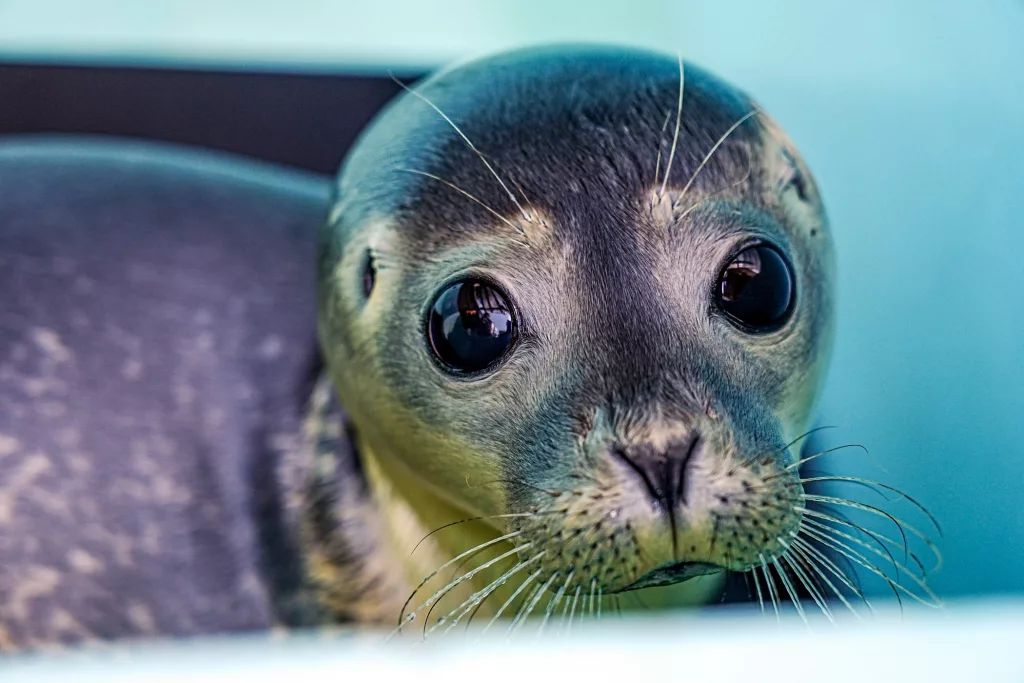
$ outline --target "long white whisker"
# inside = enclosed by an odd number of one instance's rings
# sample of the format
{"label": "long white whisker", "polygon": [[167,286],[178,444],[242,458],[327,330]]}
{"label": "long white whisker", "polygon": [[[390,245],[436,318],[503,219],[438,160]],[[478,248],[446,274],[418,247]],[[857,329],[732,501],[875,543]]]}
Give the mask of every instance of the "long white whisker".
{"label": "long white whisker", "polygon": [[671,112],[667,112],[663,123],[658,140],[658,150],[656,160],[656,167],[654,177],[655,183],[660,175],[660,169],[662,154],[661,150],[664,133],[671,115]]}
{"label": "long white whisker", "polygon": [[771,564],[774,566],[779,575],[785,589],[798,614],[801,618],[805,625],[809,628],[809,623],[806,617],[802,604],[789,580],[788,576],[777,560],[773,560]]}
{"label": "long white whisker", "polygon": [[[482,589],[474,593],[445,617],[443,621],[430,628],[424,636],[428,636],[445,622],[451,620],[447,628],[442,635],[446,634],[457,625],[460,620],[508,580],[513,575],[540,559],[545,555],[547,551],[543,551],[526,561],[519,563]],[[452,615],[461,610],[459,615],[452,619]]]}
{"label": "long white whisker", "polygon": [[823,571],[801,547],[795,543],[790,547],[796,557],[802,560],[804,564],[817,574],[822,581],[827,585],[836,596],[845,606],[858,620],[862,620],[861,616],[851,605],[841,591],[837,588]]}
{"label": "long white whisker", "polygon": [[[920,586],[925,587],[925,578],[918,578],[915,573],[903,564],[897,561],[891,554],[883,553],[873,546],[860,539],[851,536],[826,525],[813,522],[813,520],[808,519],[803,521],[811,526],[803,527],[805,531],[826,537],[836,542],[841,542],[837,539],[843,538],[860,546],[892,564],[897,573],[901,570]],[[866,560],[866,556],[858,552]],[[854,549],[844,545],[852,551]]]}
{"label": "long white whisker", "polygon": [[719,189],[694,203],[680,214],[676,217],[676,221],[680,221],[693,211],[708,201],[719,195],[729,191],[747,182],[753,169],[748,165],[745,175],[739,180],[724,188]]}
{"label": "long white whisker", "polygon": [[834,618],[828,606],[826,601],[814,583],[793,558],[789,554],[789,549],[787,552],[781,556],[780,561],[786,563],[793,571],[797,578],[806,588],[813,600],[824,615],[830,622],[834,623]]}
{"label": "long white whisker", "polygon": [[543,568],[539,568],[526,579],[520,585],[501,606],[488,623],[481,631],[481,636],[499,619],[504,612],[520,594],[524,590],[543,572]]}
{"label": "long white whisker", "polygon": [[407,623],[415,619],[415,612],[403,618],[406,609],[418,591],[422,588],[439,573],[459,561],[495,544],[508,540],[522,534],[522,531],[515,531],[476,546],[460,554],[444,564],[425,578],[410,595],[403,606],[398,625],[399,630]]}
{"label": "long white whisker", "polygon": [[[466,197],[480,206],[521,235],[525,237],[525,233],[520,226],[516,225],[484,202],[469,192],[446,180],[436,175],[427,172],[414,169],[403,168],[399,168],[398,171],[419,175],[432,179],[445,185]],[[529,246],[522,242],[516,242],[523,246]]]}
{"label": "long white whisker", "polygon": [[[527,543],[522,546],[512,549],[455,579],[438,591],[414,611],[410,612],[400,625],[396,628],[392,635],[401,631],[404,625],[414,620],[419,613],[432,605],[456,586],[470,579],[478,573],[507,557],[513,554],[531,547],[533,543]],[[514,532],[479,546],[475,550],[480,550],[499,541],[507,540],[521,532]],[[434,572],[431,577],[441,570],[469,552],[469,550]]]}
{"label": "long white whisker", "polygon": [[[849,541],[868,550],[874,554],[890,562],[897,570],[912,571],[903,564],[897,562],[890,552],[882,545],[883,552],[864,540],[825,524],[806,517],[802,522],[820,531]],[[918,568],[919,572],[923,577],[927,577],[928,573],[924,568],[922,563],[915,553],[906,549],[907,555],[913,559]],[[872,537],[876,534],[865,529],[860,529],[854,525],[849,525]],[[879,534],[878,540],[889,540]],[[829,520],[841,524],[841,520]]]}
{"label": "long white whisker", "polygon": [[818,476],[799,479],[800,483],[808,483],[829,481],[846,482],[880,488],[893,493],[910,503],[924,514],[941,535],[941,528],[938,521],[930,511],[914,498],[893,486],[876,481],[858,477],[831,475],[826,476]]}
{"label": "long white whisker", "polygon": [[932,607],[940,607],[941,603],[938,598],[925,583],[908,570],[905,574],[926,593],[934,602],[930,603],[916,594],[901,583],[895,581],[883,572],[863,555],[841,541],[827,536],[811,528],[805,528],[804,532],[811,538],[829,547],[878,576],[891,586],[898,589],[913,599],[925,605]]}
{"label": "long white whisker", "polygon": [[847,507],[864,511],[887,519],[895,524],[902,532],[907,530],[928,545],[937,556],[937,561],[941,567],[941,554],[931,539],[917,528],[881,509],[867,504],[838,497],[802,494],[801,498],[805,500]]}
{"label": "long white whisker", "polygon": [[566,634],[570,633],[574,617],[576,613],[577,606],[582,590],[582,584],[578,584],[573,598],[568,621],[566,628]]}
{"label": "long white whisker", "polygon": [[559,573],[555,572],[547,582],[541,586],[534,596],[529,602],[525,610],[520,610],[509,627],[509,637],[515,634],[517,628],[521,626],[532,612],[541,598],[557,577]]}
{"label": "long white whisker", "polygon": [[766,583],[767,588],[777,620],[777,622],[781,620],[777,595],[773,580],[763,553],[760,553],[759,556]]}
{"label": "long white whisker", "polygon": [[[913,558],[923,574],[927,574],[922,561],[914,552],[910,550],[906,543],[901,543],[883,534],[865,528],[840,517],[835,516],[815,510],[811,510],[797,506],[794,510],[803,512],[805,519],[809,522],[819,519],[853,529],[869,536],[883,547],[886,543],[899,550],[903,551],[906,557]],[[938,564],[942,558],[939,554],[935,559]],[[819,522],[818,525],[833,529]],[[934,548],[933,553],[938,551]]]}
{"label": "long white whisker", "polygon": [[681,55],[677,55],[679,66],[679,82],[677,112],[677,117],[672,145],[670,150],[670,154],[666,163],[666,170],[660,191],[660,195],[664,195],[670,175],[677,146],[681,123],[681,117],[685,82],[683,61]]}
{"label": "long white whisker", "polygon": [[847,444],[824,450],[806,457],[798,460],[783,468],[783,472],[790,471],[797,468],[806,463],[834,452],[849,448],[858,448],[864,451],[865,454],[868,454],[868,450],[862,445],[858,444]]}
{"label": "long white whisker", "polygon": [[571,570],[566,578],[566,580],[549,603],[548,607],[538,629],[537,635],[538,639],[542,634],[553,612],[561,602],[564,596],[569,584],[574,576],[575,570]]}
{"label": "long white whisker", "polygon": [[746,121],[758,113],[757,110],[752,110],[735,122],[719,139],[704,158],[680,193],[680,198],[686,194],[700,173],[719,148],[736,129]]}
{"label": "long white whisker", "polygon": [[525,212],[519,202],[487,159],[465,134],[454,121],[429,99],[421,93],[407,86],[396,79],[392,76],[396,83],[406,91],[419,99],[428,105],[444,119],[456,132],[473,152],[477,155],[499,184],[509,198],[525,216]]}
{"label": "long white whisker", "polygon": [[762,615],[765,615],[765,606],[760,584],[760,580],[759,580],[756,566],[749,572],[753,576],[758,602]]}
{"label": "long white whisker", "polygon": [[801,538],[795,538],[792,545],[801,549],[816,560],[857,596],[860,600],[864,602],[869,611],[873,613],[874,609],[870,602],[861,590],[853,582],[842,569],[837,566],[832,560]]}

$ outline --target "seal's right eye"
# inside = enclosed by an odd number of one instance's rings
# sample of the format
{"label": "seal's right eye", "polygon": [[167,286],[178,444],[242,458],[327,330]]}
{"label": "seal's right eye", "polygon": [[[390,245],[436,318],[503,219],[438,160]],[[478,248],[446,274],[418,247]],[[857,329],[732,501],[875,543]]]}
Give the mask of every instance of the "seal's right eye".
{"label": "seal's right eye", "polygon": [[431,348],[438,359],[448,368],[457,373],[472,373],[487,369],[502,359],[511,346],[516,334],[516,322],[514,312],[505,294],[494,285],[483,280],[467,279],[449,285],[439,293],[431,307],[427,324],[427,335]]}

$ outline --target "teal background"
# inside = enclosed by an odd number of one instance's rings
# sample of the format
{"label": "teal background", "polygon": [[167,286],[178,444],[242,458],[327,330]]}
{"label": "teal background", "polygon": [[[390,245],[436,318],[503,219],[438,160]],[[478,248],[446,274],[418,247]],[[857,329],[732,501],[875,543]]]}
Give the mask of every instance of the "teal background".
{"label": "teal background", "polygon": [[944,524],[946,566],[932,581],[942,597],[1024,593],[1024,407],[1022,218],[1024,207],[1024,3],[1019,0],[795,2],[720,0],[693,2],[424,1],[110,0],[0,0],[0,58],[71,61],[381,72],[388,67],[431,66],[504,47],[556,40],[596,40],[631,43],[675,51],[746,89],[770,111],[800,147],[822,187],[833,225],[839,260],[839,331],[833,366],[822,406],[823,421],[840,426],[825,437],[828,445],[857,442],[871,450],[869,459],[850,449],[834,458],[845,470],[902,487],[926,504]]}

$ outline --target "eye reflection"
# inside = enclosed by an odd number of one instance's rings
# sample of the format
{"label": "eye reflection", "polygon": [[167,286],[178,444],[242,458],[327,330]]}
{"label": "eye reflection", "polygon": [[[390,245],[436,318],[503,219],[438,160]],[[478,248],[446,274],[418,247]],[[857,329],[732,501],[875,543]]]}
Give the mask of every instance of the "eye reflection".
{"label": "eye reflection", "polygon": [[782,326],[790,316],[794,297],[793,277],[789,265],[777,248],[768,244],[762,243],[748,247],[735,256],[720,275],[716,296],[716,302],[720,310],[746,331],[761,333],[772,331]]}
{"label": "eye reflection", "polygon": [[483,370],[500,360],[511,345],[515,334],[515,323],[513,311],[505,295],[495,286],[482,280],[468,279],[450,285],[439,294],[432,307],[428,323],[428,338],[433,352],[442,363],[455,371],[466,373]]}

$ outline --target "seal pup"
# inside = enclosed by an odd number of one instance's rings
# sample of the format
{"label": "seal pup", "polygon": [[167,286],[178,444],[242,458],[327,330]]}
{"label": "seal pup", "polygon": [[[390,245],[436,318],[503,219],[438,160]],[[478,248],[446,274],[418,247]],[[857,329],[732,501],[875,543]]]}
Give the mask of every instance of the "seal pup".
{"label": "seal pup", "polygon": [[[718,597],[724,571],[751,574],[760,600],[775,603],[807,585],[823,603],[851,581],[825,555],[832,515],[807,512],[796,446],[807,432],[830,354],[834,324],[834,258],[829,226],[819,189],[793,143],[748,96],[699,68],[670,56],[635,49],[595,46],[557,46],[501,54],[447,69],[397,98],[364,133],[340,170],[332,211],[319,239],[319,334],[331,382],[350,416],[367,485],[364,512],[382,532],[354,609],[370,619],[447,631],[480,612],[521,624],[531,613],[562,620],[631,602],[648,606],[697,605]],[[326,601],[340,575],[324,569]]]}

